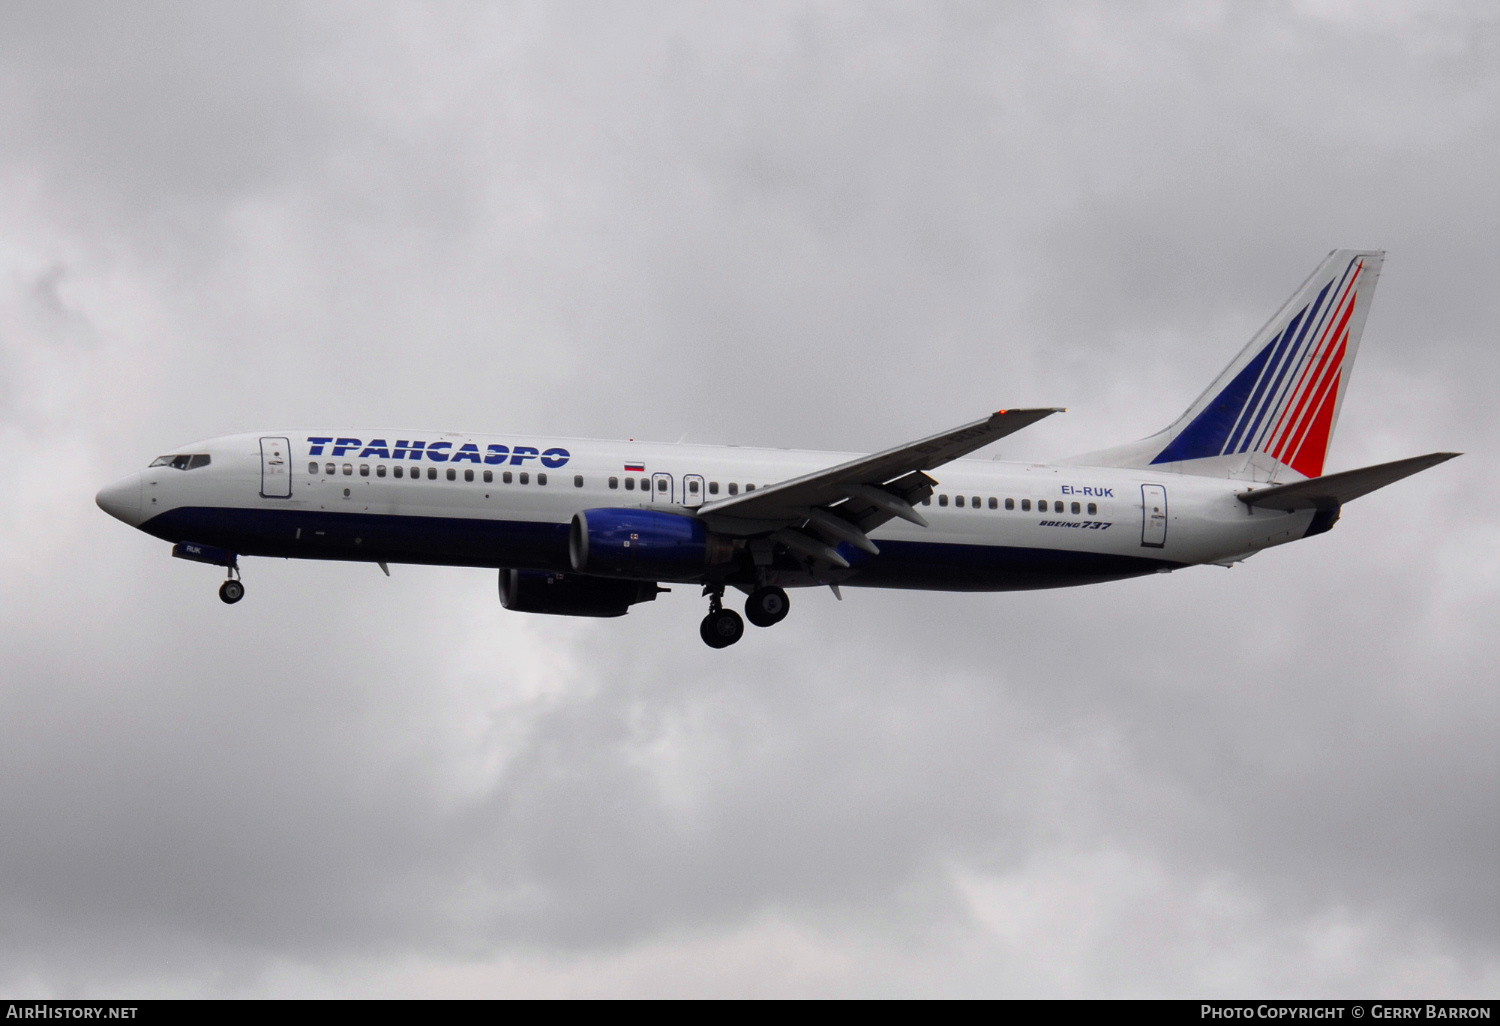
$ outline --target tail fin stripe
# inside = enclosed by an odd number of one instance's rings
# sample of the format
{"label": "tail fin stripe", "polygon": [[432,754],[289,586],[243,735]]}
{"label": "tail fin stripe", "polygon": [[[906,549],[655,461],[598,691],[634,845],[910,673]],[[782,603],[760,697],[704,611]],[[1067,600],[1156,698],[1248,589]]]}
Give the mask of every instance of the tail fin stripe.
{"label": "tail fin stripe", "polygon": [[1306,306],[1296,315],[1274,345],[1275,349],[1266,374],[1242,416],[1242,421],[1247,421],[1220,453],[1246,451],[1257,434],[1271,404],[1270,397],[1278,393],[1290,365],[1294,360],[1332,285],[1331,281],[1323,289],[1310,307]]}
{"label": "tail fin stripe", "polygon": [[1251,396],[1241,411],[1234,428],[1227,439],[1220,454],[1234,452],[1245,440],[1246,433],[1258,414],[1266,391],[1270,385],[1287,347],[1291,345],[1302,317],[1307,313],[1307,307],[1297,314],[1283,331],[1270,345],[1271,357],[1265,364]]}
{"label": "tail fin stripe", "polygon": [[[1309,412],[1309,400],[1332,369],[1336,370],[1343,357],[1344,347],[1335,343],[1347,335],[1346,328],[1353,313],[1357,293],[1355,287],[1359,274],[1357,270],[1346,284],[1337,304],[1333,308],[1335,315],[1323,328],[1321,336],[1310,350],[1295,387],[1291,391],[1267,439],[1268,443],[1263,450],[1274,454],[1284,449],[1288,441]],[[1336,351],[1339,358],[1337,363],[1331,361]]]}
{"label": "tail fin stripe", "polygon": [[1330,382],[1338,380],[1348,335],[1341,324],[1338,343],[1329,353],[1325,354],[1316,374],[1302,395],[1296,412],[1272,453],[1284,462],[1291,463],[1291,459],[1284,459],[1282,453],[1290,453],[1300,447],[1308,425],[1319,407]]}
{"label": "tail fin stripe", "polygon": [[[1298,456],[1307,446],[1308,439],[1332,396],[1337,396],[1341,376],[1338,361],[1344,357],[1344,344],[1340,343],[1338,358],[1334,363],[1334,369],[1317,389],[1317,394],[1313,395],[1295,429],[1288,431],[1274,457],[1291,466],[1296,466]],[[1344,335],[1346,342],[1350,336]]]}
{"label": "tail fin stripe", "polygon": [[1258,410],[1252,427],[1237,452],[1258,451],[1264,444],[1266,432],[1285,399],[1286,391],[1306,357],[1308,340],[1317,336],[1328,313],[1330,295],[1336,294],[1335,281],[1330,279],[1320,291],[1311,308],[1311,313],[1304,319],[1296,343],[1286,354],[1277,370],[1276,378]]}
{"label": "tail fin stripe", "polygon": [[1332,425],[1338,393],[1338,386],[1342,375],[1337,374],[1323,394],[1316,412],[1309,422],[1295,452],[1284,461],[1294,469],[1308,477],[1316,477],[1321,475]]}
{"label": "tail fin stripe", "polygon": [[1342,375],[1341,370],[1348,339],[1348,330],[1342,330],[1340,336],[1336,354],[1330,362],[1331,369],[1323,378],[1311,402],[1307,403],[1293,429],[1288,432],[1273,455],[1289,465],[1297,467],[1298,456],[1304,448],[1314,426],[1330,402],[1336,399],[1337,387]]}
{"label": "tail fin stripe", "polygon": [[1325,290],[1331,301],[1321,304],[1316,317],[1312,318],[1305,339],[1288,365],[1285,374],[1267,403],[1263,418],[1246,451],[1269,451],[1274,437],[1283,425],[1288,408],[1295,405],[1295,397],[1305,378],[1306,372],[1328,335],[1329,328],[1352,285],[1349,279],[1349,267],[1340,278],[1330,280]]}

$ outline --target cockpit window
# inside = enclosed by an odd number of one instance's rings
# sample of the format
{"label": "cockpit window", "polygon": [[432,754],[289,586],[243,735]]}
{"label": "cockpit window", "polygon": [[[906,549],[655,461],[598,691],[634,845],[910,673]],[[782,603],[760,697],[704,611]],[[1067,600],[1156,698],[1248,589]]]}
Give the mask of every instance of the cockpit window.
{"label": "cockpit window", "polygon": [[191,470],[210,465],[211,459],[210,454],[175,454],[161,456],[152,461],[149,467],[169,467],[180,470]]}

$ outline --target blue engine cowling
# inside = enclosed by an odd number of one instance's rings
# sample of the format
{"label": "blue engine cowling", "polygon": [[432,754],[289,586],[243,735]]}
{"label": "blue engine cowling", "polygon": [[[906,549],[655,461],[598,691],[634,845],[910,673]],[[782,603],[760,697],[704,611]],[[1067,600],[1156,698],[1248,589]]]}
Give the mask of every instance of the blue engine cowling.
{"label": "blue engine cowling", "polygon": [[499,589],[502,606],[512,611],[574,616],[609,617],[624,615],[632,604],[654,600],[659,590],[654,582],[600,579],[545,571],[505,569],[499,571]]}
{"label": "blue engine cowling", "polygon": [[595,575],[636,579],[689,581],[700,577],[705,569],[731,560],[734,552],[731,539],[710,533],[705,525],[695,517],[652,510],[618,508],[582,510],[573,517],[569,540],[570,562],[576,571]]}

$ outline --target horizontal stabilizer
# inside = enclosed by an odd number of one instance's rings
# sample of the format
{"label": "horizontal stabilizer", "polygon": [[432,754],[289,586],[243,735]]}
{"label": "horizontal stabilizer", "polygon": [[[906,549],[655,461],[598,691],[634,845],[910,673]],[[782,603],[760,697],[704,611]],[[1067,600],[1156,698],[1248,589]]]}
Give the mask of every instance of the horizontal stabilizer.
{"label": "horizontal stabilizer", "polygon": [[1328,475],[1294,483],[1251,490],[1239,494],[1237,498],[1248,505],[1290,511],[1314,509],[1319,510],[1336,509],[1344,503],[1453,458],[1462,454],[1442,452],[1430,454]]}

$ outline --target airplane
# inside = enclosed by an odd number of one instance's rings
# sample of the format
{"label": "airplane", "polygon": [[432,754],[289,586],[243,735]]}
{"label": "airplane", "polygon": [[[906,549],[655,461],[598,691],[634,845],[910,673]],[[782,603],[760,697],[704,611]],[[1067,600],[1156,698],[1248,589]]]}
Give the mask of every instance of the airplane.
{"label": "airplane", "polygon": [[252,556],[372,562],[463,566],[499,569],[500,602],[512,611],[587,617],[617,617],[676,583],[699,587],[710,602],[699,635],[713,649],[740,641],[745,621],[723,601],[729,587],[745,593],[745,618],[758,627],[774,626],[789,613],[788,588],[865,587],[981,592],[1093,584],[1205,564],[1232,565],[1268,548],[1329,531],[1347,502],[1460,454],[1441,452],[1325,475],[1323,466],[1384,256],[1382,251],[1334,250],[1176,422],[1145,439],[1049,463],[970,459],[977,450],[1051,415],[1060,408],[1003,409],[961,426],[870,455],[758,448],[396,430],[264,430],[185,445],[97,493],[97,505],[123,522],[173,544],[172,556],[227,568],[219,597],[232,605],[245,595],[238,558]]}

